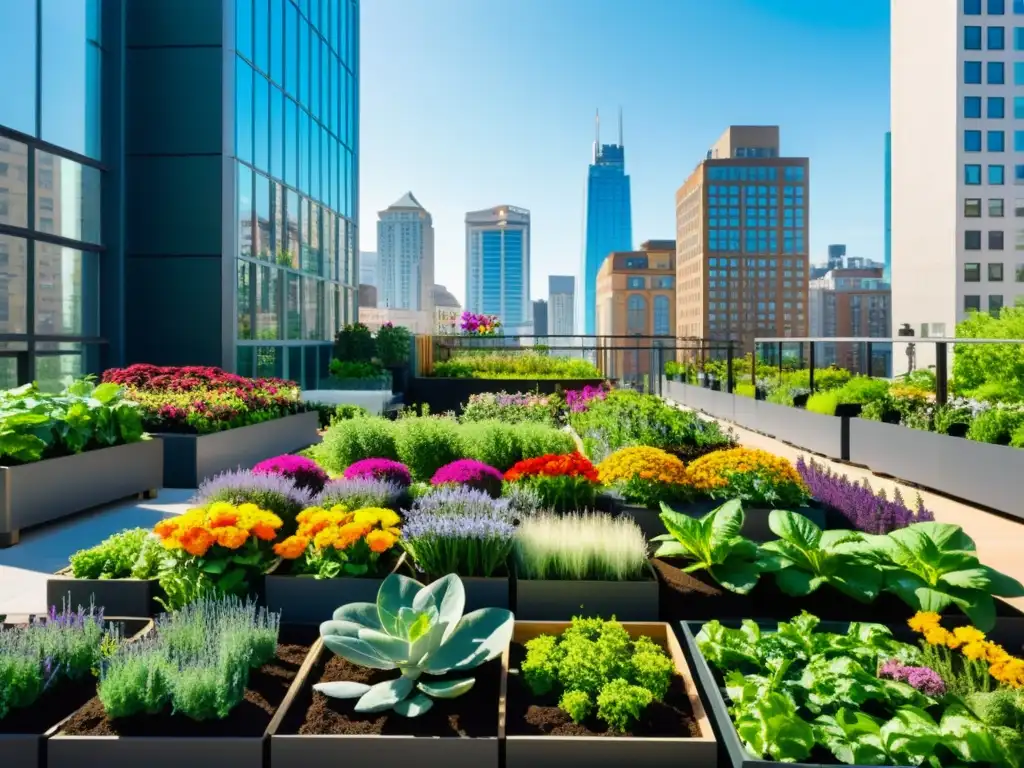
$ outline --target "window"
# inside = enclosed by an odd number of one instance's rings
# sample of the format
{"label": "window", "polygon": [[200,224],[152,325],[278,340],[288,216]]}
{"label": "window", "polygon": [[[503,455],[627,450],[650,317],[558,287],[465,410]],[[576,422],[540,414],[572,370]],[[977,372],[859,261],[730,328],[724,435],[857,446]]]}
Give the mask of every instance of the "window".
{"label": "window", "polygon": [[1004,278],[1003,263],[988,263],[987,267],[988,275],[988,280],[992,282],[1002,282]]}
{"label": "window", "polygon": [[981,185],[981,165],[973,164],[965,165],[965,184],[970,185]]}
{"label": "window", "polygon": [[967,230],[964,234],[964,246],[966,250],[981,250],[981,231]]}
{"label": "window", "polygon": [[653,331],[655,335],[668,335],[670,332],[670,326],[669,297],[662,295],[658,295],[654,297],[654,326]]}
{"label": "window", "polygon": [[1004,97],[997,97],[991,96],[987,98],[987,116],[991,119],[1001,119],[1005,117],[1005,101]]}
{"label": "window", "polygon": [[1003,185],[1005,182],[1005,166],[1001,165],[988,165],[988,183],[991,185]]}
{"label": "window", "polygon": [[980,130],[966,130],[964,133],[964,150],[968,152],[980,152],[982,148],[982,135]]}
{"label": "window", "polygon": [[646,301],[644,297],[635,294],[629,297],[627,305],[627,333],[632,334],[642,334],[646,332]]}
{"label": "window", "polygon": [[[964,117],[969,119],[982,118],[982,101],[981,97],[975,96],[966,96],[964,102]],[[1022,98],[1022,111],[1024,111],[1024,98]]]}
{"label": "window", "polygon": [[987,11],[988,15],[1005,15],[1005,0],[988,0],[987,5]]}
{"label": "window", "polygon": [[995,316],[999,315],[1003,307],[1003,295],[989,295],[988,300],[988,307],[989,313]]}
{"label": "window", "polygon": [[987,29],[987,48],[990,50],[1003,50],[1005,47],[1005,29],[1001,26],[989,26]]}
{"label": "window", "polygon": [[965,50],[981,50],[982,46],[982,30],[981,26],[964,26],[964,41],[963,45]]}
{"label": "window", "polygon": [[674,277],[670,276],[663,276],[657,278],[657,283],[656,287],[660,289],[671,289],[675,287]]}
{"label": "window", "polygon": [[982,11],[982,0],[963,0],[964,11],[964,15],[981,15]]}
{"label": "window", "polygon": [[1024,85],[1024,62],[1019,62],[1014,62],[1014,85]]}
{"label": "window", "polygon": [[966,263],[964,266],[964,282],[980,282],[980,263]]}
{"label": "window", "polygon": [[1004,234],[1002,230],[988,231],[988,250],[1004,250]]}
{"label": "window", "polygon": [[1014,27],[1014,49],[1019,51],[1024,50],[1024,27]]}
{"label": "window", "polygon": [[1018,185],[1024,184],[1024,165],[1016,164],[1014,169],[1015,179],[1014,183]]}
{"label": "window", "polygon": [[1019,283],[1024,283],[1024,263],[1018,262],[1015,267],[1015,281]]}
{"label": "window", "polygon": [[1013,13],[1016,15],[1024,15],[1024,0],[1013,0]]}
{"label": "window", "polygon": [[1024,97],[1014,97],[1014,117],[1017,119],[1024,119]]}
{"label": "window", "polygon": [[627,289],[639,289],[641,290],[645,288],[645,277],[627,277]]}
{"label": "window", "polygon": [[1004,199],[1000,198],[988,199],[988,213],[989,217],[1004,217]]}
{"label": "window", "polygon": [[980,61],[964,61],[964,84],[982,84],[982,65]]}
{"label": "window", "polygon": [[1024,199],[1015,199],[1015,217],[1024,217]]}
{"label": "window", "polygon": [[980,296],[976,295],[964,295],[964,308],[965,312],[980,311]]}
{"label": "window", "polygon": [[967,198],[964,202],[964,217],[981,217],[981,198]]}
{"label": "window", "polygon": [[1005,84],[1005,66],[1004,62],[998,61],[989,61],[987,64],[987,84]]}
{"label": "window", "polygon": [[1005,135],[1004,131],[999,130],[997,131],[987,131],[987,150],[990,152],[1001,152],[1005,151]]}

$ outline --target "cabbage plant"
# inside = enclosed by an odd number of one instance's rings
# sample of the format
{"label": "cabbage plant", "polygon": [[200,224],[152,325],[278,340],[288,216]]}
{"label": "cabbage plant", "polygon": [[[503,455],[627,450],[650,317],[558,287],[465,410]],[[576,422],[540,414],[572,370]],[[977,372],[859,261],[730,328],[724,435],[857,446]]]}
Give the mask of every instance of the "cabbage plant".
{"label": "cabbage plant", "polygon": [[345,699],[358,698],[354,711],[368,713],[392,710],[403,716],[414,717],[423,714],[433,706],[433,700],[454,698],[469,691],[476,681],[473,676],[451,678],[434,682],[421,679],[423,675],[434,676],[470,670],[496,658],[508,647],[514,627],[514,616],[509,610],[483,607],[464,616],[465,589],[458,575],[450,574],[426,586],[406,576],[391,573],[382,584],[375,603],[351,603],[336,610],[332,620],[322,623],[320,633],[326,647],[349,662],[373,669],[401,671],[399,677],[373,685],[348,681],[318,683],[313,689],[331,698]]}

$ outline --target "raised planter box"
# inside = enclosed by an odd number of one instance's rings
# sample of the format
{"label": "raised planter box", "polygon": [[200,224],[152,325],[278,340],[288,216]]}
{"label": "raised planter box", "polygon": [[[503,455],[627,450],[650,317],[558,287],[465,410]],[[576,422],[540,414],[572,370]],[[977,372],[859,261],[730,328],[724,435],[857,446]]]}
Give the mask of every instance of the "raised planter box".
{"label": "raised planter box", "polygon": [[614,616],[621,621],[652,621],[659,616],[658,585],[656,575],[652,567],[648,565],[649,578],[641,581],[596,581],[516,579],[516,601],[515,616],[528,621],[568,621],[575,615],[595,616],[608,619]]}
{"label": "raised planter box", "polygon": [[47,580],[46,591],[47,606],[61,606],[65,600],[73,607],[94,605],[103,607],[106,613],[121,616],[154,617],[163,610],[154,599],[162,594],[157,579],[77,579],[71,576],[71,569],[67,568]]}
{"label": "raised planter box", "polygon": [[869,467],[872,471],[890,476],[1024,519],[1024,510],[1020,502],[1020,487],[1009,479],[1024,477],[1024,450],[974,441],[855,417],[850,422],[850,462]]}
{"label": "raised planter box", "polygon": [[735,421],[735,404],[736,396],[723,391],[718,391],[695,385],[677,382],[668,382],[668,397],[678,403],[688,408],[700,411],[710,416],[730,421]]}
{"label": "raised planter box", "polygon": [[203,480],[228,470],[251,467],[265,459],[302,450],[318,441],[318,412],[310,411],[251,425],[204,435],[161,434],[164,444],[163,486],[171,488],[196,488]]}
{"label": "raised planter box", "polygon": [[510,609],[511,605],[511,587],[512,579],[509,575],[499,577],[460,577],[466,592],[465,613],[488,607]]}
{"label": "raised planter box", "polygon": [[140,494],[152,499],[163,484],[164,443],[158,439],[149,439],[134,443],[89,451],[79,454],[10,467],[0,467],[0,548],[18,544],[21,530],[60,519],[89,509]]}
{"label": "raised planter box", "polygon": [[[717,768],[718,747],[691,673],[679,643],[668,624],[657,622],[645,623],[624,623],[624,627],[633,639],[645,634],[663,647],[674,661],[691,705],[693,716],[699,728],[700,736],[687,738],[646,738],[605,736],[597,737],[508,735],[506,717],[508,713],[507,689],[503,685],[501,735],[505,742],[505,768],[561,768],[577,765],[593,768],[661,768],[665,766],[686,766],[690,768]],[[513,642],[523,643],[542,634],[559,634],[569,626],[569,622],[528,622],[516,621]],[[504,660],[507,681],[511,656],[507,651]]]}
{"label": "raised planter box", "polygon": [[751,423],[736,422],[741,426],[757,431],[802,449],[834,459],[849,460],[850,436],[849,432],[850,418],[824,415],[797,408],[761,401],[754,401],[752,412],[753,419]]}
{"label": "raised planter box", "polygon": [[[442,737],[419,737],[404,735],[302,735],[279,732],[290,709],[297,704],[304,689],[314,683],[310,678],[324,653],[330,653],[321,641],[317,641],[299,672],[285,700],[269,727],[269,765],[275,768],[308,768],[315,765],[343,765],[347,768],[378,768],[403,765],[442,766],[449,768],[499,768],[499,736],[468,738]],[[501,730],[499,701],[495,711],[499,735]]]}
{"label": "raised planter box", "polygon": [[442,413],[450,411],[461,413],[461,409],[471,395],[492,392],[526,393],[551,394],[558,390],[579,390],[587,386],[600,386],[604,379],[496,379],[416,377],[411,380],[405,399],[408,404],[428,405],[431,413]]}

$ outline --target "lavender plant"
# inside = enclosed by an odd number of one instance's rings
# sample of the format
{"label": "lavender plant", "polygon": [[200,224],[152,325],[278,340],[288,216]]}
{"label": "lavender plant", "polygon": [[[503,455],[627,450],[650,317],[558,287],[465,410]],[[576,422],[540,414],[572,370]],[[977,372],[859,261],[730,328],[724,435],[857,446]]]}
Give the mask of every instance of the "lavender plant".
{"label": "lavender plant", "polygon": [[935,521],[933,513],[925,508],[923,501],[918,494],[916,508],[912,510],[906,505],[898,488],[890,501],[884,490],[876,495],[866,480],[861,483],[856,483],[845,476],[837,474],[811,459],[809,463],[799,456],[796,465],[797,470],[810,490],[812,497],[820,503],[841,513],[855,530],[872,534],[885,534],[908,526],[914,523]]}
{"label": "lavender plant", "polygon": [[352,478],[332,481],[327,484],[322,492],[314,498],[312,506],[328,509],[340,504],[350,510],[372,507],[398,510],[409,493],[398,482],[369,478]]}
{"label": "lavender plant", "polygon": [[233,504],[254,503],[260,508],[274,513],[284,521],[286,528],[281,532],[286,535],[294,530],[294,518],[303,509],[312,505],[313,494],[307,489],[297,487],[293,479],[279,474],[259,474],[249,470],[239,469],[225,472],[203,482],[189,503],[193,506],[204,506],[216,502],[225,502]]}

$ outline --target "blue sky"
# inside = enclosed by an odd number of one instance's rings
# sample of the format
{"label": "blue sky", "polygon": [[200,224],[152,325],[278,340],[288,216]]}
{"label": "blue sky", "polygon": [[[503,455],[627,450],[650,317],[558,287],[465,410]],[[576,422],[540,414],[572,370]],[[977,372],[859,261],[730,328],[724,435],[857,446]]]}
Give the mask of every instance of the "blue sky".
{"label": "blue sky", "polygon": [[634,242],[675,237],[674,193],[728,124],[779,124],[783,154],[811,157],[810,242],[812,261],[823,261],[828,243],[847,243],[850,256],[883,258],[884,135],[889,126],[889,0],[434,0],[372,0],[362,3],[361,218],[361,249],[375,249],[377,213],[411,189],[435,220],[436,279],[462,300],[465,292],[464,213],[503,203],[524,207],[532,213],[532,298],[546,298],[548,274],[577,274],[582,250],[583,194],[593,138],[595,107],[605,116],[603,136],[614,140],[617,108],[623,107],[627,171],[631,174]]}

